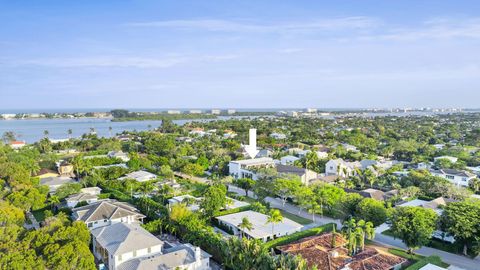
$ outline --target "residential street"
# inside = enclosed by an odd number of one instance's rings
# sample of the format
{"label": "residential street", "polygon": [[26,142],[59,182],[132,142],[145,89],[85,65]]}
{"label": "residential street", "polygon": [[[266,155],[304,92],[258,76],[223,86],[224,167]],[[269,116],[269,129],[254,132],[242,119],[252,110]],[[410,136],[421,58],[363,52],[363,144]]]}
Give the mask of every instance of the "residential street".
{"label": "residential street", "polygon": [[[441,257],[444,262],[461,268],[467,270],[476,270],[480,269],[480,258],[472,259],[462,256],[427,247],[423,247],[415,252],[421,255],[426,256],[436,255]],[[384,225],[377,227],[374,241],[375,243],[389,247],[395,247],[403,249],[407,249],[401,240],[385,235],[381,234],[382,231],[386,229]],[[268,197],[264,200],[269,203],[273,207],[278,208],[290,213],[312,220],[312,215],[305,211],[301,211],[297,206],[287,203],[283,207],[281,200],[274,198]],[[341,220],[315,215],[315,223],[321,225],[334,222],[341,228]],[[245,196],[244,190],[229,184],[229,191],[234,192],[240,195]],[[249,190],[249,197],[254,198],[254,193]]]}

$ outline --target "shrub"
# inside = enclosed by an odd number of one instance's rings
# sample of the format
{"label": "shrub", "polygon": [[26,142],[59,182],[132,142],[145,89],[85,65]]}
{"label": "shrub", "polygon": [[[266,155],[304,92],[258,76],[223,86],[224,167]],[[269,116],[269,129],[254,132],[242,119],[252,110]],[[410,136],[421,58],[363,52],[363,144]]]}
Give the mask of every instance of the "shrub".
{"label": "shrub", "polygon": [[317,235],[321,233],[328,232],[332,231],[334,226],[336,227],[336,223],[329,223],[318,227],[312,228],[307,230],[284,236],[273,240],[266,243],[265,246],[268,249],[274,248],[281,245],[285,245],[290,243],[301,239],[307,237]]}

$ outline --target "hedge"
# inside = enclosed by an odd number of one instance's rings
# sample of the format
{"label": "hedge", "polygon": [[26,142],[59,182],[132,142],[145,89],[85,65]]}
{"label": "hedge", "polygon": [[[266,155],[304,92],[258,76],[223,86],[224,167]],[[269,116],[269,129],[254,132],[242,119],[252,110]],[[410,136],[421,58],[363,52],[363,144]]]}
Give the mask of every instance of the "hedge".
{"label": "hedge", "polygon": [[236,213],[242,212],[250,210],[252,210],[252,206],[251,205],[247,205],[242,207],[237,208],[220,211],[218,211],[213,215],[216,217],[223,216]]}
{"label": "hedge", "polygon": [[329,223],[318,227],[312,228],[307,230],[298,232],[293,234],[277,238],[273,240],[266,243],[265,242],[265,247],[268,249],[274,248],[278,246],[285,245],[290,243],[301,239],[307,237],[317,235],[324,232],[328,232],[332,231],[334,226],[336,227],[336,223]]}

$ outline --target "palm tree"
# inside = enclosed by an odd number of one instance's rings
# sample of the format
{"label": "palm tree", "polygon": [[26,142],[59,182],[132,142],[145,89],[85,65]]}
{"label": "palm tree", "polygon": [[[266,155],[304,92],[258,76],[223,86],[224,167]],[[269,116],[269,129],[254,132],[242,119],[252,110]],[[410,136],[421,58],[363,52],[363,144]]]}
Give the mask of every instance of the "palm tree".
{"label": "palm tree", "polygon": [[114,129],[110,126],[108,127],[109,131],[109,136],[112,137],[112,129]]}
{"label": "palm tree", "polygon": [[147,125],[148,130],[151,130],[152,126],[153,125],[148,124],[150,125]]}
{"label": "palm tree", "polygon": [[11,131],[7,131],[3,133],[2,138],[5,143],[8,143],[16,140],[16,136],[15,132]]}
{"label": "palm tree", "polygon": [[95,128],[94,127],[90,127],[90,134],[94,134],[95,132]]}
{"label": "palm tree", "polygon": [[45,138],[48,138],[49,134],[49,131],[48,130],[44,130],[43,133]]}
{"label": "palm tree", "polygon": [[274,225],[283,221],[283,217],[281,213],[278,209],[271,209],[267,221],[267,223],[271,223],[272,225],[272,239],[274,236]]}
{"label": "palm tree", "polygon": [[237,227],[241,229],[242,229],[242,237],[244,237],[244,231],[247,230],[249,231],[253,229],[253,224],[249,221],[248,217],[243,217],[241,222]]}
{"label": "palm tree", "polygon": [[67,132],[69,138],[70,140],[73,133],[73,130],[72,129],[68,129]]}
{"label": "palm tree", "polygon": [[154,190],[154,186],[152,182],[144,182],[140,185],[139,189],[143,194],[144,197],[146,197],[146,194],[149,193]]}

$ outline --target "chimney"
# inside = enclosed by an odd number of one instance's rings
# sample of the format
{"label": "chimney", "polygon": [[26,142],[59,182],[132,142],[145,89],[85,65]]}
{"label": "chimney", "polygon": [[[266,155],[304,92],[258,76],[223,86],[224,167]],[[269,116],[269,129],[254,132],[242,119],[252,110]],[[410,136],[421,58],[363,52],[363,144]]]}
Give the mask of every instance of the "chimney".
{"label": "chimney", "polygon": [[195,250],[195,259],[196,261],[200,261],[201,259],[201,248],[199,247],[195,247],[194,252]]}

